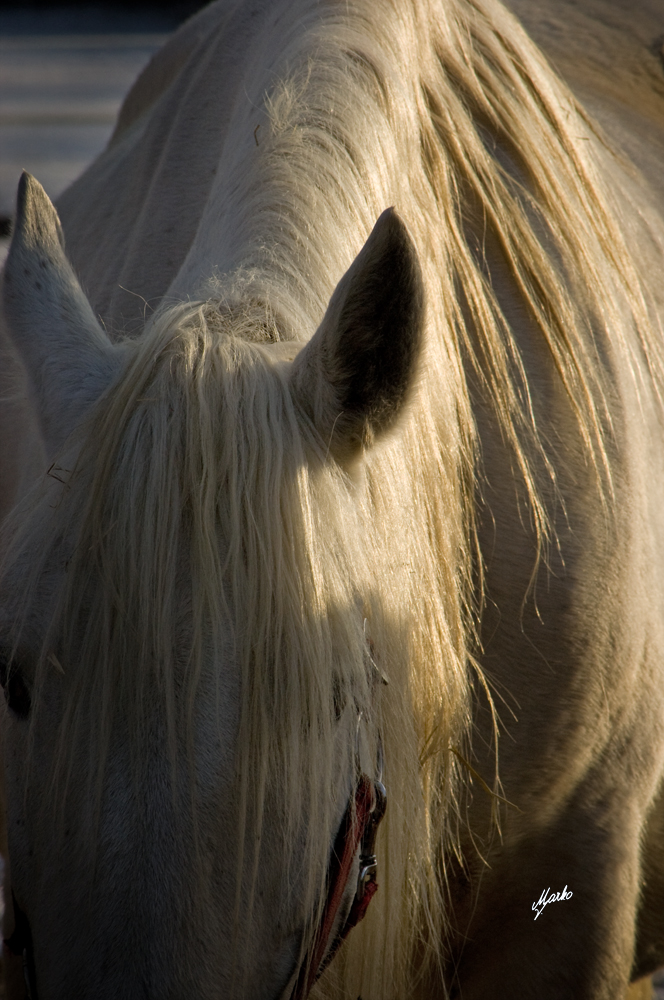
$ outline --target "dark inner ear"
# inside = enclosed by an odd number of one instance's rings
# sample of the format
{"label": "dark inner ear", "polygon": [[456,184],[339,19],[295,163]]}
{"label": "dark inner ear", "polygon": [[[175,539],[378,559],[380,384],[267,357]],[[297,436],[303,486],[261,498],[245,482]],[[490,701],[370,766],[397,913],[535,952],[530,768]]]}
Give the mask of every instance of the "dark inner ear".
{"label": "dark inner ear", "polygon": [[420,267],[416,252],[405,227],[394,210],[388,210],[379,220],[370,238],[348,274],[349,281],[338,313],[337,330],[335,386],[340,406],[351,417],[356,414],[381,428],[391,420],[403,403],[410,387],[414,361],[419,351],[423,324],[424,298]]}
{"label": "dark inner ear", "polygon": [[421,348],[424,322],[424,289],[417,253],[404,224],[392,208],[381,215],[364,247],[335,290],[320,328],[294,364],[293,381],[301,401],[338,460],[350,457],[394,424],[412,388]]}

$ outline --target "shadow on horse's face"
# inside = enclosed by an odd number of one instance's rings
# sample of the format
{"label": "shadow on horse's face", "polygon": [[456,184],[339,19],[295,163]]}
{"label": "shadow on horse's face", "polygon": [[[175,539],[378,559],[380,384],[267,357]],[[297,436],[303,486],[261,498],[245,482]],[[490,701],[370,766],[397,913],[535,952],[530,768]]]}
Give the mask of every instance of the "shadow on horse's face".
{"label": "shadow on horse's face", "polygon": [[[9,698],[7,752],[9,844],[12,894],[28,922],[30,940],[23,936],[15,950],[29,949],[35,963],[39,997],[208,996],[214,987],[232,996],[236,975],[243,983],[241,995],[270,998],[278,996],[295,969],[307,916],[297,907],[299,872],[285,873],[277,817],[267,808],[255,903],[251,908],[251,932],[243,934],[241,969],[234,968],[234,903],[237,890],[237,797],[234,787],[233,741],[237,731],[237,697],[228,663],[223,665],[230,681],[221,693],[227,719],[226,743],[209,739],[210,720],[198,711],[193,737],[201,749],[194,756],[201,800],[197,810],[196,844],[174,805],[169,756],[158,749],[160,722],[155,720],[155,751],[139,780],[132,782],[128,734],[120,722],[110,744],[94,839],[89,837],[89,765],[80,753],[74,766],[62,816],[47,815],[42,803],[50,800],[52,737],[61,707],[60,679],[56,673],[40,692],[29,763],[25,760],[30,720]],[[248,886],[240,899],[240,914],[250,906]],[[22,669],[20,686],[31,690]],[[202,685],[201,697],[215,697]]]}
{"label": "shadow on horse's face", "polygon": [[[3,614],[0,671],[7,701],[4,713],[7,813],[15,926],[11,947],[19,955],[26,951],[37,984],[32,997],[206,996],[221,988],[222,994],[271,999],[289,994],[302,961],[311,919],[309,879],[323,883],[325,870],[305,871],[298,862],[306,853],[307,829],[290,821],[291,844],[283,842],[288,823],[278,789],[267,788],[257,837],[239,829],[239,816],[252,823],[252,789],[244,790],[237,777],[240,718],[240,668],[230,643],[220,659],[204,658],[187,746],[179,730],[172,755],[159,692],[148,686],[138,694],[149,699],[139,716],[112,719],[85,700],[91,720],[71,720],[72,754],[64,753],[64,767],[53,767],[68,710],[66,704],[82,675],[96,675],[94,661],[71,662],[56,645],[43,656],[54,597],[62,586],[63,569],[49,566],[41,579],[36,602],[45,616],[32,615],[18,645],[11,646],[9,621],[21,618],[13,598],[26,590],[20,562],[5,580],[0,598]],[[364,726],[359,726],[355,703],[334,705],[333,786],[319,792],[330,801],[327,843],[332,843],[353,792],[355,763],[371,774],[372,764]],[[355,856],[328,945],[351,907],[359,863]],[[110,722],[112,729],[96,786],[100,759],[94,742]],[[179,625],[184,633],[190,626],[190,609],[184,607]],[[348,747],[356,747],[362,762],[349,759]],[[255,849],[242,868],[241,849],[248,853]],[[135,725],[142,726],[142,739],[135,741]],[[243,793],[250,798],[249,815],[242,801]],[[179,675],[176,684],[186,690],[186,680]]]}
{"label": "shadow on horse's face", "polygon": [[[394,421],[409,392],[421,344],[422,290],[415,252],[397,215],[387,211],[336,292],[318,332],[292,363],[276,352],[227,339],[222,347],[189,324],[147,348],[112,345],[99,328],[63,254],[54,210],[34,181],[23,179],[16,232],[7,266],[5,306],[12,334],[34,379],[38,413],[51,467],[17,517],[0,596],[0,663],[7,704],[5,758],[11,879],[17,925],[10,947],[26,955],[34,996],[113,998],[239,996],[264,1000],[309,992],[295,981],[312,953],[317,967],[348,913],[356,887],[359,849],[355,837],[323,946],[309,951],[324,910],[329,855],[360,771],[374,772],[375,726],[366,724],[372,693],[361,597],[343,548],[355,489],[336,463],[348,464]],[[65,323],[41,347],[21,336],[33,322],[24,302],[34,272]],[[341,529],[322,542],[307,519],[322,482],[331,484],[321,516]],[[301,424],[319,452],[309,470],[307,449],[293,455]],[[327,577],[311,562],[328,545]],[[84,374],[62,370],[68,359],[87,367]],[[275,503],[258,504],[269,485]],[[105,382],[114,386],[96,405]],[[217,438],[227,430],[230,446]]]}
{"label": "shadow on horse's face", "polygon": [[[34,653],[24,648],[15,655],[7,688],[6,761],[11,890],[15,902],[13,950],[21,954],[25,948],[36,972],[36,997],[136,997],[232,995],[269,999],[280,997],[301,963],[301,948],[310,916],[300,903],[306,896],[303,871],[285,863],[280,803],[268,794],[256,871],[247,872],[238,897],[238,791],[235,772],[238,719],[237,673],[231,660],[206,666],[193,733],[198,798],[195,831],[181,819],[190,805],[183,790],[181,804],[173,804],[172,762],[162,748],[167,738],[158,715],[154,718],[153,754],[137,780],[132,779],[131,736],[121,721],[114,730],[100,793],[98,816],[90,817],[90,763],[82,752],[76,755],[61,813],[43,805],[51,802],[53,737],[62,708],[63,679],[56,667],[41,681],[39,695],[32,705]],[[338,775],[331,843],[351,793],[353,777],[344,764]],[[350,705],[338,722],[339,761],[347,761],[343,746],[353,739],[357,721]],[[216,699],[213,676],[224,676],[221,698],[223,720],[205,709]],[[347,913],[355,886],[355,877],[349,877],[339,915]],[[191,762],[180,755],[175,764],[189,775]]]}

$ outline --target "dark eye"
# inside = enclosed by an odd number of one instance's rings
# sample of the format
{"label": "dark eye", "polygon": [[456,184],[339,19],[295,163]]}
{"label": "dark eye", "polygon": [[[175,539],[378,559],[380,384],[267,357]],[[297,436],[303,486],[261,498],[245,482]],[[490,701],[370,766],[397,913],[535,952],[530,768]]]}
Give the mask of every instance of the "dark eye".
{"label": "dark eye", "polygon": [[20,718],[26,718],[29,713],[31,705],[30,694],[19,664],[14,660],[10,659],[6,654],[0,652],[0,680],[9,709]]}

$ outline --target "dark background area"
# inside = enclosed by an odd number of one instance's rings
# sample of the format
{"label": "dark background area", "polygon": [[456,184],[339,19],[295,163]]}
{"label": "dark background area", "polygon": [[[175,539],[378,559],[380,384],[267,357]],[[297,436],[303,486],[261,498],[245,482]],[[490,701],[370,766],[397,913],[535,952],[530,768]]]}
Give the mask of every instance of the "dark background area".
{"label": "dark background area", "polygon": [[0,0],[0,267],[6,253],[14,208],[16,187],[23,168],[38,178],[52,198],[56,198],[102,150],[111,134],[122,99],[143,67],[179,24],[205,5],[201,0],[63,0]]}
{"label": "dark background area", "polygon": [[170,31],[206,4],[200,0],[118,0],[112,2],[92,3],[88,0],[70,0],[66,4],[55,0],[0,0],[0,34],[48,34],[134,31],[143,30]]}

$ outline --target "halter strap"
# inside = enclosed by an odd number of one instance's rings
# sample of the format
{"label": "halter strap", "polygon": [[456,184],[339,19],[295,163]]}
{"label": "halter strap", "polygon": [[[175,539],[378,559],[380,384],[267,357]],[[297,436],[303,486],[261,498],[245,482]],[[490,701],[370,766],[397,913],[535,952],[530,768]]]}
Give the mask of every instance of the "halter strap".
{"label": "halter strap", "polygon": [[[345,937],[364,917],[370,902],[378,888],[376,880],[377,860],[373,852],[377,828],[385,812],[386,800],[385,788],[379,780],[374,781],[362,774],[347,807],[333,847],[328,873],[328,892],[321,920],[317,928],[313,943],[300,971],[291,1000],[305,1000],[316,980],[331,961]],[[359,871],[356,893],[347,917],[330,945],[330,938],[351,873],[351,868],[359,847]]]}

